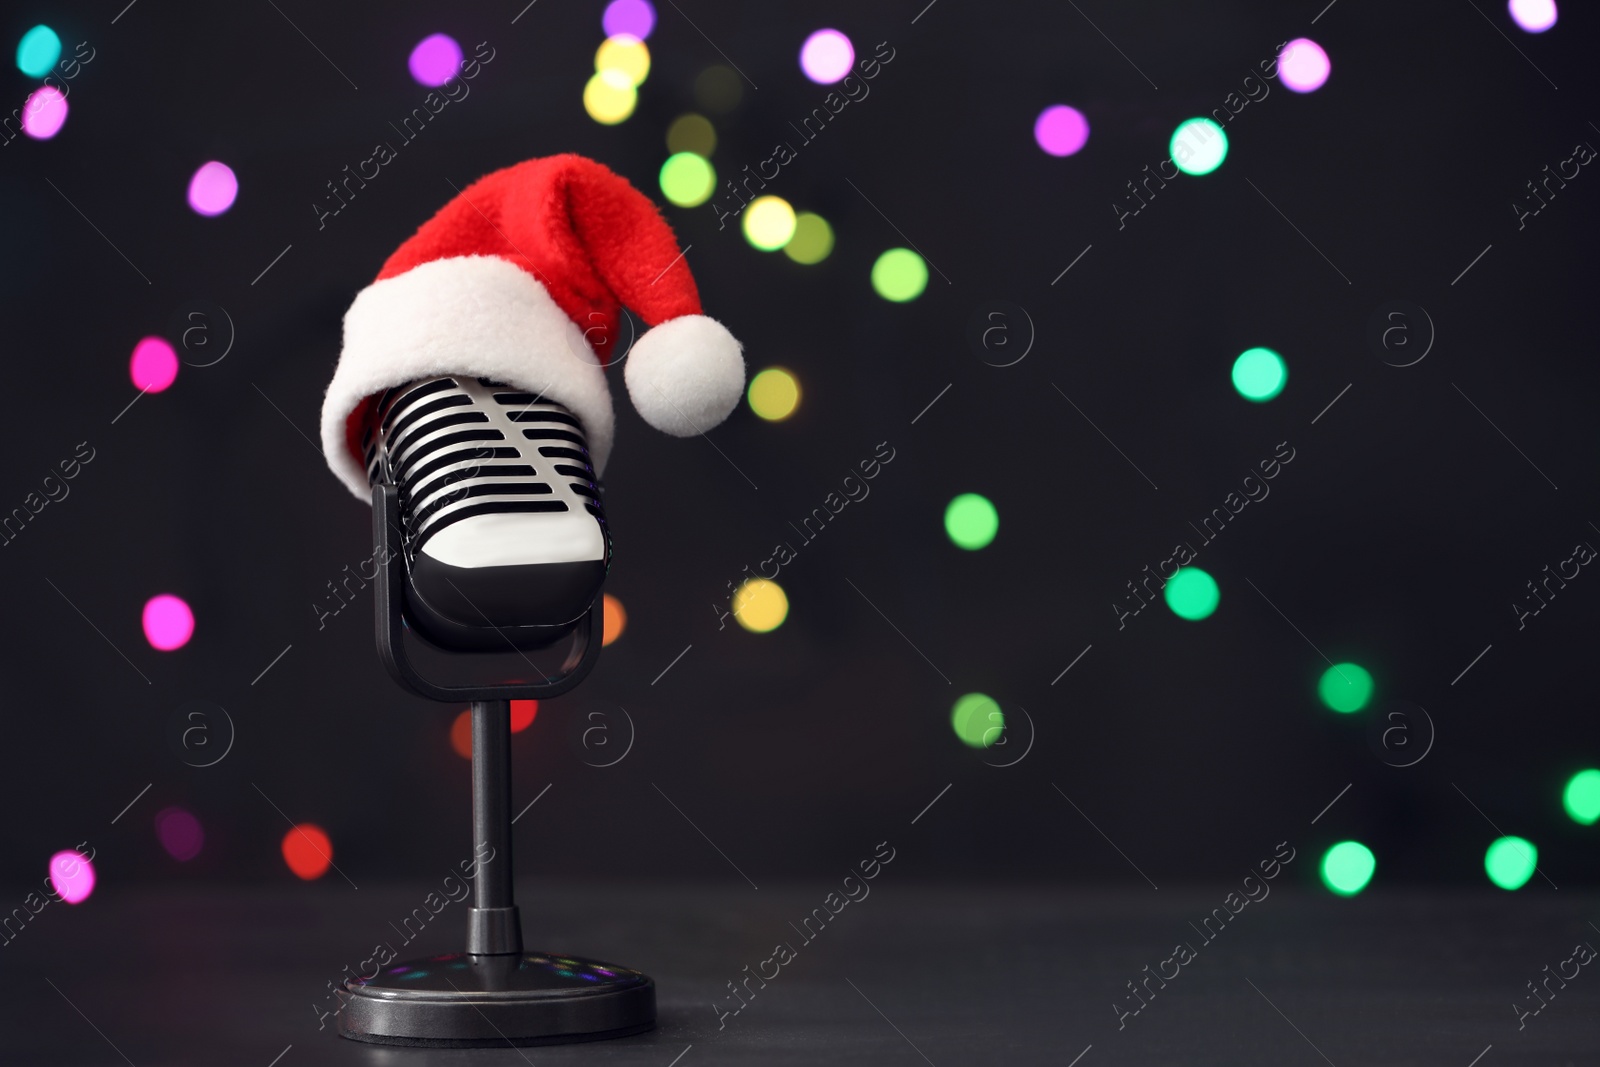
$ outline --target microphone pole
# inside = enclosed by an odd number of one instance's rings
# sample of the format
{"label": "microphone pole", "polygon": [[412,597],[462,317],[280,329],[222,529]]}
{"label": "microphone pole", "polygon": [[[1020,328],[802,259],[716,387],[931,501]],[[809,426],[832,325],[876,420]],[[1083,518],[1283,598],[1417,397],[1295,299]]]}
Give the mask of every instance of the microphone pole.
{"label": "microphone pole", "polygon": [[507,700],[482,700],[471,704],[473,829],[475,848],[488,853],[487,859],[479,855],[475,886],[475,902],[469,911],[466,952],[476,955],[512,955],[522,952],[520,918],[514,899],[510,806],[510,708]]}

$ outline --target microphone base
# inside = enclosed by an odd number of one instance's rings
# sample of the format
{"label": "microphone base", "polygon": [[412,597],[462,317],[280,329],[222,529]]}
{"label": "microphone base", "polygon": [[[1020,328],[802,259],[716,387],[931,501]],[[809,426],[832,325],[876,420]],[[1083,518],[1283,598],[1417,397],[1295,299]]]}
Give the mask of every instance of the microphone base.
{"label": "microphone base", "polygon": [[342,995],[344,1005],[338,1016],[339,1033],[344,1038],[373,1044],[458,1048],[524,1046],[586,1042],[627,1036],[653,1030],[656,1021],[655,984],[648,976],[631,969],[577,957],[532,952],[515,955],[478,955],[454,953],[397,963],[365,982],[347,980]]}

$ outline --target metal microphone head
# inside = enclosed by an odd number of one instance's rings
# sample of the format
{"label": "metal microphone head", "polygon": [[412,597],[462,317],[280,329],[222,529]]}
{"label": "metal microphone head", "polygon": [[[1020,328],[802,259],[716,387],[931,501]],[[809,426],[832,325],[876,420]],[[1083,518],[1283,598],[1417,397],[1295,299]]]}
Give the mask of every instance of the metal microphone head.
{"label": "metal microphone head", "polygon": [[545,647],[571,632],[599,595],[610,562],[610,536],[582,425],[565,407],[486,379],[450,376],[411,382],[380,397],[362,440],[370,480],[394,483],[399,493],[406,572],[406,615],[414,627],[440,647],[460,651],[502,651]]}

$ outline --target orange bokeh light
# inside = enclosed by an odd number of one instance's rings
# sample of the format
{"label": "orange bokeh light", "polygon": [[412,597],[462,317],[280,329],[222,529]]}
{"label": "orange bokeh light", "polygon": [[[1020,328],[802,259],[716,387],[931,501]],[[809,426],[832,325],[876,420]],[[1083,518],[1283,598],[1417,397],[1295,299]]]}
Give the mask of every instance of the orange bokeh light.
{"label": "orange bokeh light", "polygon": [[534,722],[538,709],[538,701],[532,699],[510,700],[510,729],[512,733],[518,733],[528,728]]}
{"label": "orange bokeh light", "polygon": [[294,874],[303,880],[314,880],[321,877],[331,865],[333,849],[330,839],[324,830],[315,824],[305,823],[294,826],[284,837],[281,844],[282,855],[287,865]]}
{"label": "orange bokeh light", "polygon": [[602,645],[607,646],[614,642],[625,630],[627,619],[626,611],[619,600],[610,594],[603,594],[603,628]]}
{"label": "orange bokeh light", "polygon": [[472,754],[472,719],[470,710],[463,710],[455,718],[450,730],[450,741],[455,752],[463,758],[470,759]]}

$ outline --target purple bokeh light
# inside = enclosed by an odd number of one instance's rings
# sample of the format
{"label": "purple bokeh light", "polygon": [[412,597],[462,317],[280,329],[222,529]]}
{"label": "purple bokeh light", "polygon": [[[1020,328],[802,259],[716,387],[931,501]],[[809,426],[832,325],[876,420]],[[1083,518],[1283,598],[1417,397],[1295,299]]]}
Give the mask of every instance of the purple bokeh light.
{"label": "purple bokeh light", "polygon": [[1512,18],[1520,28],[1529,33],[1542,33],[1554,26],[1557,19],[1557,9],[1554,0],[1509,0],[1508,9]]}
{"label": "purple bokeh light", "polygon": [[53,138],[59,131],[67,118],[68,108],[66,97],[53,86],[42,86],[26,98],[21,119],[23,132],[35,140],[45,140]]}
{"label": "purple bokeh light", "polygon": [[834,84],[850,74],[855,58],[855,51],[849,38],[840,31],[832,29],[822,29],[811,34],[803,44],[800,54],[801,69],[809,79],[819,84]]}
{"label": "purple bokeh light", "polygon": [[1089,136],[1089,125],[1085,116],[1075,108],[1064,105],[1056,105],[1046,109],[1038,116],[1034,128],[1034,136],[1040,148],[1047,153],[1059,157],[1071,156],[1083,148]]}
{"label": "purple bokeh light", "polygon": [[189,185],[187,195],[189,204],[196,213],[209,217],[221,215],[231,208],[236,199],[238,191],[238,181],[232,169],[224,163],[212,161],[202,165],[194,174]]}
{"label": "purple bokeh light", "polygon": [[463,56],[460,46],[452,37],[441,33],[436,33],[425,38],[415,46],[410,55],[408,63],[411,75],[419,84],[430,87],[442,86],[458,73]]}
{"label": "purple bokeh light", "polygon": [[197,818],[185,809],[176,806],[166,808],[157,813],[154,820],[157,836],[163,848],[177,861],[186,862],[200,853],[204,842],[204,832]]}
{"label": "purple bokeh light", "polygon": [[48,867],[49,879],[56,894],[68,904],[77,904],[88,898],[94,889],[97,876],[88,857],[74,850],[62,850],[51,856]]}
{"label": "purple bokeh light", "polygon": [[1297,38],[1288,43],[1279,56],[1279,73],[1285,87],[1297,93],[1309,93],[1321,87],[1327,80],[1331,71],[1331,64],[1325,51],[1315,42],[1307,38]]}
{"label": "purple bokeh light", "polygon": [[654,28],[656,17],[654,9],[649,0],[613,0],[605,9],[602,22],[604,34],[609,38],[621,34],[627,34],[645,41]]}

